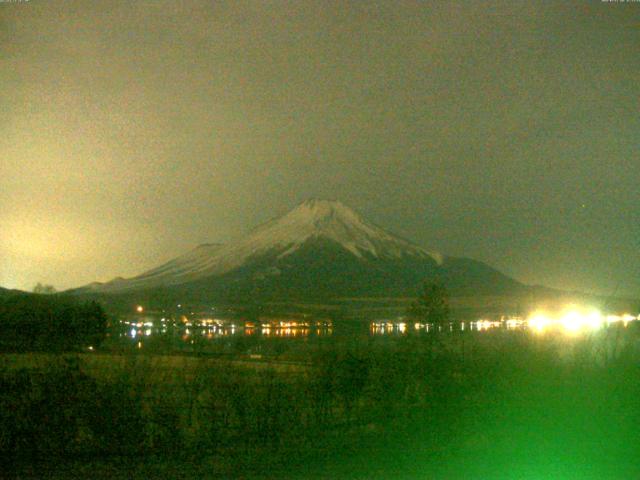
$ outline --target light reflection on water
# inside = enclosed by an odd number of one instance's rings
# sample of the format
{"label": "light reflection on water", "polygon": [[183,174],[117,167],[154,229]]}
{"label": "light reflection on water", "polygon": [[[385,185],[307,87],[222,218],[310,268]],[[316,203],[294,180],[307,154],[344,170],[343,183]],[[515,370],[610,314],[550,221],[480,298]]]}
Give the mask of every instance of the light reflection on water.
{"label": "light reflection on water", "polygon": [[[334,335],[334,324],[327,320],[318,321],[294,319],[263,320],[253,322],[225,319],[201,318],[188,318],[184,315],[177,318],[136,315],[120,319],[120,328],[112,333],[121,343],[134,345],[140,348],[148,341],[167,341],[176,346],[206,345],[222,342],[226,339],[243,339],[260,342],[272,339],[291,339],[326,338]],[[410,321],[402,317],[394,319],[373,321],[350,330],[354,335],[366,335],[375,336],[402,336],[440,332],[446,333],[526,330],[536,334],[558,331],[566,335],[574,335],[608,327],[613,324],[627,325],[638,318],[631,315],[603,315],[594,310],[584,311],[569,309],[554,315],[545,313],[537,312],[526,318],[516,317],[503,317],[498,320],[481,319],[470,321],[452,322],[439,325]],[[345,328],[338,329],[343,333],[349,333],[345,322]]]}
{"label": "light reflection on water", "polygon": [[474,321],[448,322],[440,325],[436,325],[429,323],[421,323],[419,322],[409,323],[405,321],[379,321],[370,323],[370,333],[375,336],[386,335],[405,335],[416,332],[421,333],[448,332],[481,331],[485,331],[496,328],[503,328],[509,330],[514,330],[521,329],[523,325],[522,321],[518,319],[509,319],[497,321],[482,320]]}
{"label": "light reflection on water", "polygon": [[574,335],[602,330],[615,325],[620,325],[626,328],[630,322],[640,321],[640,317],[628,314],[616,315],[605,315],[594,309],[582,309],[574,307],[568,307],[560,312],[551,313],[536,311],[526,318],[518,317],[503,317],[498,320],[481,319],[472,321],[449,322],[437,325],[428,323],[407,323],[405,319],[370,322],[370,333],[375,336],[384,335],[405,335],[412,330],[418,332],[462,332],[466,330],[480,332],[499,329],[511,331],[526,330],[538,334],[553,332],[560,332],[567,335]]}
{"label": "light reflection on water", "polygon": [[120,319],[120,327],[116,333],[115,337],[124,340],[135,340],[139,349],[141,337],[149,337],[154,340],[162,338],[177,340],[186,344],[190,344],[242,337],[258,339],[281,338],[327,337],[333,335],[333,325],[331,321],[324,320],[314,321],[286,320],[255,322],[246,322],[230,320],[212,319],[190,319],[185,316],[175,319],[165,317],[157,318],[147,315]]}
{"label": "light reflection on water", "polygon": [[508,330],[522,329],[523,325],[522,319],[510,318],[497,321],[483,320],[455,322],[449,322],[438,325],[428,323],[397,321],[390,320],[386,321],[370,322],[370,333],[373,335],[404,335],[415,332],[431,333],[436,332],[451,332],[478,331],[486,331],[495,328],[504,328]]}

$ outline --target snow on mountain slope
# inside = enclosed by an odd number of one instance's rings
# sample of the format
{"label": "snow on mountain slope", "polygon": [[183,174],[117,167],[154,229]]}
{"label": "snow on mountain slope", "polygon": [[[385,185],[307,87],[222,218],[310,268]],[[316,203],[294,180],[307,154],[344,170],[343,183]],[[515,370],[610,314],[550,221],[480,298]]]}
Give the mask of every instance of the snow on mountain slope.
{"label": "snow on mountain slope", "polygon": [[284,216],[258,227],[244,240],[220,251],[215,260],[222,260],[230,265],[240,263],[253,254],[284,248],[280,258],[290,254],[311,238],[322,238],[334,241],[356,256],[361,258],[365,254],[378,258],[400,258],[404,256],[430,257],[439,262],[439,256],[427,252],[419,247],[388,233],[382,229],[365,221],[355,212],[338,201],[314,200],[306,201]]}
{"label": "snow on mountain slope", "polygon": [[202,263],[208,261],[222,245],[214,243],[200,245],[191,251],[147,272],[135,277],[128,279],[118,277],[106,283],[95,282],[87,286],[90,290],[109,292],[142,288],[181,283],[192,278],[193,271],[197,271]]}
{"label": "snow on mountain slope", "polygon": [[265,254],[274,254],[281,259],[296,251],[309,240],[320,239],[333,241],[358,258],[397,259],[412,257],[423,259],[432,259],[439,264],[444,260],[441,255],[429,252],[407,241],[393,235],[361,218],[358,214],[338,201],[312,199],[302,203],[287,214],[260,226],[243,239],[226,245],[204,245],[163,265],[128,280],[120,279],[104,284],[90,286],[92,290],[110,292],[153,287],[161,285],[176,285],[201,278],[225,274]]}
{"label": "snow on mountain slope", "polygon": [[162,265],[156,268],[146,272],[135,278],[137,279],[146,280],[169,277],[180,277],[189,274],[195,270],[198,270],[200,265],[204,262],[206,262],[222,248],[222,244],[211,243],[200,245],[193,250]]}

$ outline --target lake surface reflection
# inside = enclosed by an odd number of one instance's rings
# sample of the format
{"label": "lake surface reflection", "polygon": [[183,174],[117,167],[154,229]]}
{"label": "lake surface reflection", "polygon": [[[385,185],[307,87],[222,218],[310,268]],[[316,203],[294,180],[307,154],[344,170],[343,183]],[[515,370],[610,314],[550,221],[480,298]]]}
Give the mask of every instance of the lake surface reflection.
{"label": "lake surface reflection", "polygon": [[259,345],[270,340],[281,339],[302,340],[331,337],[333,333],[333,322],[328,320],[290,319],[273,319],[257,321],[246,321],[234,319],[171,317],[139,314],[120,318],[111,329],[107,343],[107,347],[126,347],[188,350],[198,348],[206,350],[208,346],[216,350],[232,349],[260,350]]}
{"label": "lake surface reflection", "polygon": [[331,320],[313,320],[309,318],[273,318],[250,321],[236,319],[204,318],[181,316],[175,317],[139,313],[119,318],[110,331],[108,345],[112,347],[193,350],[197,349],[215,351],[231,350],[260,351],[262,346],[277,340],[312,342],[330,338],[336,335],[343,337],[399,337],[411,335],[427,335],[438,332],[444,333],[483,332],[499,330],[512,331],[528,330],[537,335],[552,331],[561,331],[565,334],[574,335],[608,327],[615,323],[625,327],[630,322],[637,321],[637,316],[613,316],[603,317],[567,315],[556,318],[534,315],[526,319],[518,317],[503,317],[498,320],[479,320],[454,322],[438,325],[410,322],[402,317],[390,320],[364,321],[343,321],[336,328]]}

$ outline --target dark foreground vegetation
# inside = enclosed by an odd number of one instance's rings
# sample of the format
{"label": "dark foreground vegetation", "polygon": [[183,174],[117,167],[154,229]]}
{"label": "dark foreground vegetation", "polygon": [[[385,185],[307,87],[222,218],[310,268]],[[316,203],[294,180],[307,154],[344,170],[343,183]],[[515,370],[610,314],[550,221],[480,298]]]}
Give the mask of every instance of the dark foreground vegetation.
{"label": "dark foreground vegetation", "polygon": [[0,352],[22,352],[45,351],[54,352],[75,351],[99,346],[105,338],[108,324],[107,316],[101,306],[94,302],[82,302],[67,296],[15,293],[0,297]]}
{"label": "dark foreground vegetation", "polygon": [[16,478],[260,478],[615,479],[640,477],[640,355],[638,328],[633,324],[582,338],[567,339],[559,336],[500,331],[459,335],[408,337],[331,343],[309,352],[308,363],[271,369],[264,361],[253,366],[193,357],[190,369],[154,362],[151,355],[134,355],[96,362],[93,354],[50,355],[44,366],[27,355],[4,356],[0,378],[0,443],[3,475]]}

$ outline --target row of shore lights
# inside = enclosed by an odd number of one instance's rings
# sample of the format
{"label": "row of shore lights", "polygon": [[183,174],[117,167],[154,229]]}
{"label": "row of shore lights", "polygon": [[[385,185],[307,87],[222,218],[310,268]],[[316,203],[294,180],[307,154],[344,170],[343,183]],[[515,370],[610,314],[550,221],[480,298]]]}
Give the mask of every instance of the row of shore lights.
{"label": "row of shore lights", "polygon": [[629,314],[617,315],[604,315],[599,311],[595,309],[586,311],[575,308],[569,308],[558,316],[551,316],[544,312],[534,312],[527,320],[527,326],[534,331],[541,333],[554,328],[560,328],[564,331],[570,333],[578,333],[584,331],[594,331],[615,324],[621,324],[626,327],[629,322],[639,320],[640,316],[634,316]]}
{"label": "row of shore lights", "polygon": [[[640,315],[636,316],[627,313],[620,315],[604,315],[596,309],[587,309],[574,306],[568,306],[558,314],[551,314],[544,311],[537,311],[525,318],[507,318],[500,321],[482,319],[470,322],[460,323],[461,330],[465,330],[465,323],[469,324],[473,329],[480,331],[504,327],[509,330],[526,328],[536,333],[542,333],[554,330],[561,330],[568,334],[590,331],[595,331],[614,324],[620,324],[626,327],[629,322],[640,320]],[[391,331],[397,328],[400,333],[405,333],[408,325],[403,322],[398,323],[392,322],[377,322],[372,324],[372,328],[376,331]],[[429,331],[429,324],[415,323],[414,328],[418,330],[424,329]],[[449,330],[453,330],[453,324],[449,324]]]}
{"label": "row of shore lights", "polygon": [[[603,327],[616,323],[622,323],[625,327],[630,321],[640,320],[640,315],[636,317],[630,314],[616,315],[604,315],[599,311],[595,309],[587,311],[574,307],[568,307],[560,316],[554,316],[542,311],[535,312],[525,320],[513,319],[507,319],[507,328],[513,328],[521,326],[525,326],[534,331],[540,333],[559,327],[565,331],[571,333],[576,333],[586,330],[597,330]],[[493,327],[498,326],[499,322],[484,320],[480,320],[475,322],[479,330],[484,330]],[[136,312],[143,313],[145,308],[141,305],[136,306]]]}
{"label": "row of shore lights", "polygon": [[[561,330],[569,334],[597,330],[615,324],[621,324],[626,327],[629,322],[640,320],[640,316],[634,316],[630,314],[616,315],[605,315],[596,309],[586,309],[573,306],[569,306],[558,314],[553,314],[543,311],[536,311],[525,319],[511,318],[505,320],[504,325],[509,329],[525,327],[534,332],[541,333],[553,330]],[[483,320],[475,322],[477,330],[482,330],[502,326],[502,322]]]}

